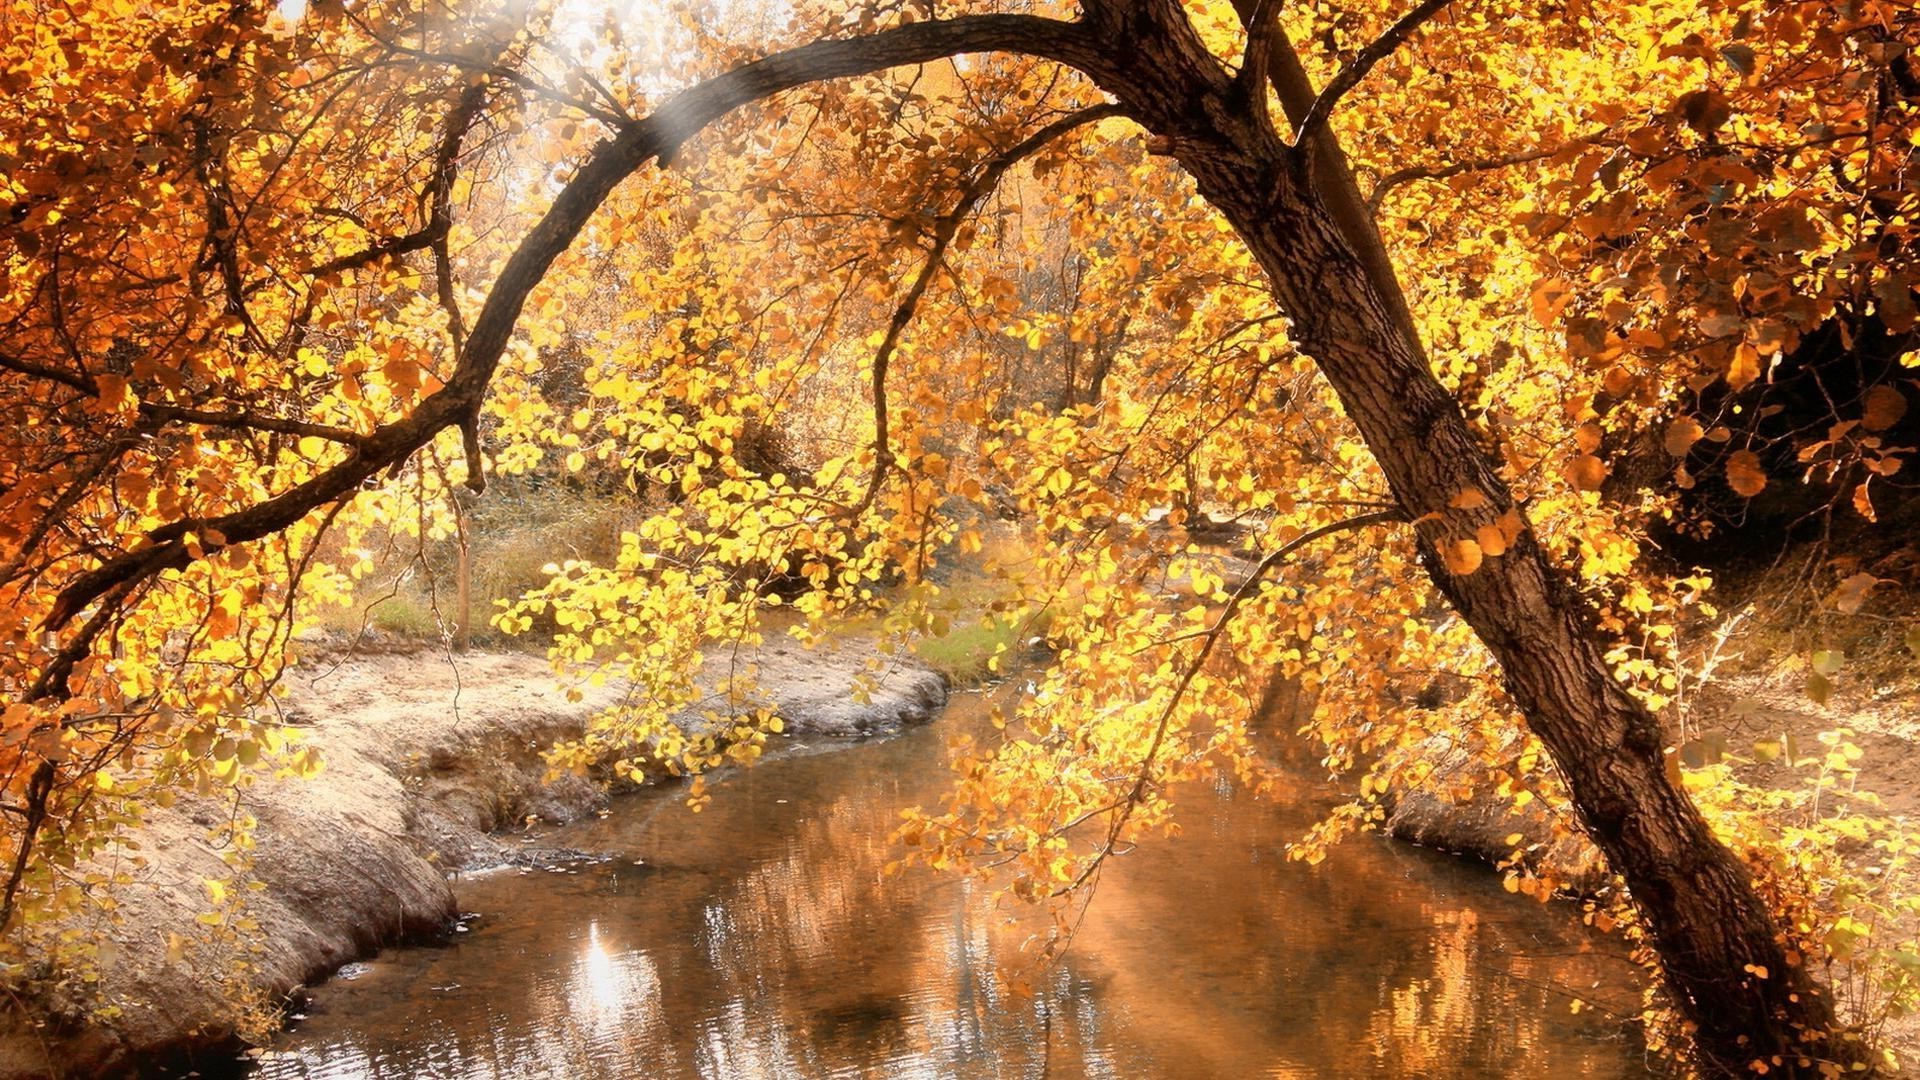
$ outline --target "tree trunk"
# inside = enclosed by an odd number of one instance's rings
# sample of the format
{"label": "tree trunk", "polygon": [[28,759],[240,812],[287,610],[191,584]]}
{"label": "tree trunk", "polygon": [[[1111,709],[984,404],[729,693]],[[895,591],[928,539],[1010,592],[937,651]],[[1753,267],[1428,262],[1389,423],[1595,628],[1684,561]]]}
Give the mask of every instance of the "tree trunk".
{"label": "tree trunk", "polygon": [[[1612,676],[1587,604],[1527,529],[1504,555],[1485,558],[1473,573],[1454,574],[1440,554],[1442,545],[1492,523],[1514,506],[1511,495],[1474,437],[1457,405],[1407,342],[1324,211],[1298,193],[1257,208],[1220,200],[1272,279],[1294,321],[1293,338],[1323,369],[1386,474],[1398,501],[1418,526],[1422,560],[1435,582],[1501,663],[1509,693],[1533,731],[1550,750],[1592,837],[1627,883],[1660,954],[1670,991],[1699,1028],[1697,1042],[1704,1055],[1724,1071],[1744,1073],[1754,1059],[1791,1064],[1802,1052],[1804,1033],[1825,1034],[1835,1025],[1830,1002],[1803,969],[1788,963],[1782,935],[1740,861],[1714,837],[1696,808],[1665,771],[1663,736],[1655,717]],[[1488,503],[1477,510],[1450,509],[1458,492],[1481,491]]]}
{"label": "tree trunk", "polygon": [[[1830,999],[1805,970],[1788,962],[1783,936],[1741,862],[1722,844],[1665,768],[1662,733],[1653,715],[1614,680],[1587,604],[1526,528],[1505,553],[1457,575],[1440,555],[1443,546],[1515,510],[1513,498],[1455,402],[1432,372],[1395,282],[1381,280],[1338,216],[1316,189],[1330,171],[1311,159],[1331,140],[1316,136],[1302,152],[1282,144],[1264,114],[1265,85],[1252,92],[1209,57],[1172,0],[1141,0],[1133,4],[1091,4],[1090,18],[1104,35],[1127,35],[1134,43],[1124,74],[1101,80],[1193,175],[1200,191],[1233,225],[1267,274],[1294,343],[1319,364],[1378,461],[1401,507],[1416,526],[1423,561],[1434,581],[1501,663],[1512,700],[1555,759],[1588,831],[1626,882],[1662,961],[1667,986],[1679,1007],[1698,1025],[1695,1042],[1706,1066],[1744,1075],[1757,1059],[1777,1075],[1799,1073],[1803,1053],[1845,1057],[1852,1047],[1822,1044],[1835,1025]],[[1458,493],[1479,491],[1486,503],[1470,510],[1452,508]]]}

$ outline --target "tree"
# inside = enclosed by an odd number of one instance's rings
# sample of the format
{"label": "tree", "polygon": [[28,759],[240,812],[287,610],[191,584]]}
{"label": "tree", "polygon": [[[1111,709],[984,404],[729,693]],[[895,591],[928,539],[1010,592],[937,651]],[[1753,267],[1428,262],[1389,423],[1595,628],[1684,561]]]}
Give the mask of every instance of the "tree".
{"label": "tree", "polygon": [[[503,621],[553,613],[563,662],[653,633],[614,661],[654,690],[654,710],[613,718],[557,762],[634,755],[680,698],[703,641],[753,624],[769,566],[794,566],[817,587],[800,602],[817,617],[869,601],[876,580],[920,582],[944,545],[979,542],[943,499],[978,498],[997,479],[1079,562],[1042,574],[1063,653],[1029,737],[976,755],[962,781],[1007,792],[908,827],[934,859],[1014,852],[1033,896],[1087,881],[1129,836],[1166,818],[1166,781],[1211,755],[1247,769],[1245,726],[1197,718],[1232,701],[1236,684],[1205,665],[1218,643],[1332,684],[1334,669],[1460,648],[1411,562],[1472,631],[1553,767],[1533,781],[1563,790],[1621,878],[1709,1067],[1797,1071],[1858,1055],[1773,911],[1670,773],[1659,721],[1620,673],[1615,631],[1658,605],[1628,574],[1634,509],[1599,503],[1608,434],[1693,420],[1683,389],[1754,384],[1764,358],[1825,323],[1868,314],[1911,328],[1909,12],[1880,3],[1518,8],[1427,0],[1407,10],[1087,0],[1075,16],[807,3],[754,33],[545,10],[529,22],[456,17],[406,4],[317,5],[302,19],[189,1],[120,21],[86,21],[51,3],[10,14],[4,193],[10,219],[0,394],[11,421],[0,483],[7,784],[15,851],[0,924],[57,907],[61,877],[114,820],[170,785],[226,779],[281,736],[243,708],[270,691],[302,595],[336,587],[319,547],[328,530],[447,529],[448,487],[557,457],[672,486],[684,500],[634,533],[614,567],[569,566]],[[1126,578],[1148,553],[1147,508],[1213,504],[1262,518],[1263,572],[1234,594],[1196,569],[1193,584],[1225,607],[1169,615]],[[1026,309],[1021,231],[1040,210],[1008,206],[1005,185],[1064,182],[1087,185],[1060,203],[1090,262],[1070,311]],[[1099,400],[1033,409],[983,364],[942,371],[939,356],[993,357],[1010,329],[1034,353],[1056,339],[1121,351],[1102,360]],[[736,443],[769,421],[807,432],[820,452],[806,477],[743,466]],[[1322,584],[1259,580],[1291,554],[1338,532],[1395,527],[1413,543],[1320,550]],[[1895,368],[1858,390],[1862,430],[1892,430],[1907,401]],[[583,347],[571,408],[540,389],[543,354]],[[1897,446],[1854,442],[1862,499],[1900,469]],[[941,617],[930,584],[899,607],[906,622]],[[1723,461],[1735,492],[1757,492],[1743,450]],[[1353,760],[1371,733],[1331,737],[1330,757]],[[1331,624],[1336,596],[1371,636]],[[1352,688],[1383,694],[1392,680],[1376,666]],[[691,767],[722,753],[703,744],[674,750]],[[1441,206],[1437,181],[1478,197]]]}

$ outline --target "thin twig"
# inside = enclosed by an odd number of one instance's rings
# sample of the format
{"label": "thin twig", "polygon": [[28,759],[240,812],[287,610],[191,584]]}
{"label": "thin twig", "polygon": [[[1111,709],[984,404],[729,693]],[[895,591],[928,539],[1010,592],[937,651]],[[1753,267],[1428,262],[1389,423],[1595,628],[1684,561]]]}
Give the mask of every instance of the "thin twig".
{"label": "thin twig", "polygon": [[963,222],[1013,166],[1060,137],[1084,125],[1123,114],[1117,104],[1103,104],[1077,110],[1041,128],[991,161],[964,191],[956,208],[936,220],[932,248],[912,284],[896,307],[872,363],[871,378],[873,402],[875,463],[868,487],[860,502],[850,510],[850,516],[858,516],[872,505],[894,460],[889,444],[886,380],[890,361],[925,292],[943,264],[948,249]]}

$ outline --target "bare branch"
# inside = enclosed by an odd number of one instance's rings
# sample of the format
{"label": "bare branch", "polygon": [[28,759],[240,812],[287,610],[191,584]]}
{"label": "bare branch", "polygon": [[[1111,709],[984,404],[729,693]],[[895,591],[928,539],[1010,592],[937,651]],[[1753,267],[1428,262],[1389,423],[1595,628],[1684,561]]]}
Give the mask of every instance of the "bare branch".
{"label": "bare branch", "polygon": [[1574,147],[1595,143],[1606,136],[1605,130],[1574,139],[1555,147],[1545,147],[1490,158],[1456,162],[1441,166],[1416,166],[1403,168],[1388,174],[1377,183],[1367,200],[1369,211],[1376,212],[1387,194],[1396,188],[1412,182],[1443,179],[1474,172],[1492,171],[1548,159]]}
{"label": "bare branch", "polygon": [[1396,50],[1412,33],[1447,6],[1452,0],[1425,0],[1396,22],[1376,40],[1363,49],[1322,89],[1296,131],[1294,146],[1304,147],[1317,128],[1327,123],[1330,114],[1341,98],[1364,78],[1373,66]]}
{"label": "bare branch", "polygon": [[364,442],[364,436],[351,430],[279,417],[258,415],[244,412],[230,413],[153,403],[141,403],[140,415],[157,423],[165,423],[178,421],[204,426],[237,430],[251,430],[282,433],[303,437],[315,437],[356,448]]}
{"label": "bare branch", "polygon": [[21,374],[60,383],[89,396],[95,396],[98,391],[90,376],[84,373],[74,373],[25,360],[0,352],[0,369],[9,370]]}

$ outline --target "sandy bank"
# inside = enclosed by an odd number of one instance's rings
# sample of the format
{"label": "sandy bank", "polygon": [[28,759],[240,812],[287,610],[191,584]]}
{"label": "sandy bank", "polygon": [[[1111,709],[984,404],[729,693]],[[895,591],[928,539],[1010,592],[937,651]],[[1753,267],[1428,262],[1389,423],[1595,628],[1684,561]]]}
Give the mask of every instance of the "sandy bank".
{"label": "sandy bank", "polygon": [[[129,1069],[163,1055],[232,1041],[231,1004],[236,992],[269,1001],[391,943],[442,933],[456,915],[448,871],[527,857],[527,845],[495,832],[536,819],[557,824],[596,810],[607,797],[599,785],[573,776],[547,782],[541,750],[579,733],[590,714],[618,699],[619,687],[585,688],[582,702],[569,701],[540,656],[472,651],[458,658],[422,651],[305,662],[288,672],[285,714],[326,758],[325,771],[309,780],[263,776],[236,796],[189,798],[156,810],[132,837],[147,865],[133,869],[133,850],[116,852],[119,867],[132,869],[136,884],[115,893],[119,916],[91,915],[81,930],[104,941],[99,997],[118,1014],[61,1029],[33,1029],[16,1017],[0,1038],[0,1077],[91,1075]],[[864,643],[811,652],[784,641],[745,654],[791,731],[854,735],[927,720],[946,702],[941,676],[909,662],[883,659]],[[205,881],[234,875],[207,835],[239,811],[258,819],[245,915],[255,922],[222,942],[196,919],[213,906]]]}

